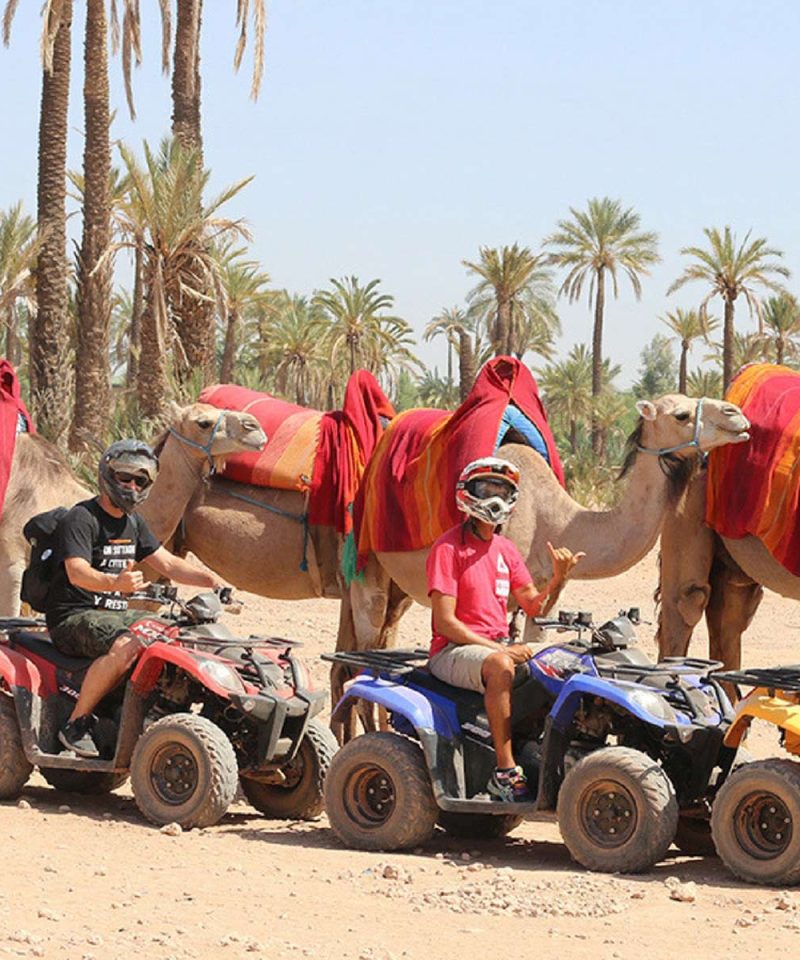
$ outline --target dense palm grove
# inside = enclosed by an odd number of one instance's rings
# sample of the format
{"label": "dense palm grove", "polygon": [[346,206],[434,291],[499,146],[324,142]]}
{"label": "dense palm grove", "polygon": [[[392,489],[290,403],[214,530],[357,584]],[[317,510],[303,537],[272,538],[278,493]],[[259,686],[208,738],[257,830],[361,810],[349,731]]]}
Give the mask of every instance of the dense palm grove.
{"label": "dense palm grove", "polygon": [[[416,357],[413,325],[393,312],[394,299],[377,278],[320,278],[319,289],[299,292],[275,289],[267,268],[251,257],[247,224],[226,215],[230,199],[248,187],[245,178],[211,198],[202,153],[200,47],[203,0],[162,0],[162,68],[172,76],[172,131],[160,144],[110,146],[109,51],[121,55],[129,111],[135,115],[130,65],[140,62],[138,0],[86,0],[83,41],[72,33],[73,0],[47,0],[42,11],[42,86],[36,216],[26,213],[19,202],[0,210],[0,305],[7,357],[17,366],[39,430],[77,455],[121,432],[146,432],[171,399],[190,400],[205,383],[229,380],[325,410],[339,405],[349,372],[362,367],[373,372],[401,410],[415,405],[453,407],[466,396],[480,366],[493,354],[512,354],[535,370],[576,497],[607,499],[608,485],[633,419],[631,396],[652,396],[678,389],[693,395],[720,396],[741,363],[764,359],[792,365],[800,359],[800,307],[783,282],[789,277],[780,252],[761,237],[737,237],[728,226],[704,228],[700,245],[684,247],[685,267],[667,294],[687,286],[697,297],[696,309],[663,306],[664,331],[642,349],[639,380],[626,392],[614,385],[620,370],[603,351],[605,309],[627,287],[638,298],[659,253],[657,232],[643,229],[637,212],[617,200],[598,197],[570,210],[536,249],[517,243],[465,253],[463,266],[474,283],[464,303],[447,306],[427,322],[421,337],[446,344],[446,370],[430,370]],[[263,0],[239,0],[233,9],[240,32],[234,63],[238,69],[251,36],[253,50],[252,97],[259,96],[266,20]],[[558,357],[559,299],[587,301],[592,311],[586,339]],[[70,122],[85,130],[81,169],[68,168],[66,133]],[[69,104],[70,70],[80,42],[84,65],[83,105]],[[81,216],[82,234],[74,260],[67,256],[66,216],[75,208]],[[737,307],[744,305],[757,324],[754,333],[736,331]],[[11,42],[17,0],[7,0],[3,23],[5,44]],[[115,270],[125,257],[131,262],[132,288],[121,288]],[[699,344],[704,352],[703,367],[688,370],[688,353]]]}

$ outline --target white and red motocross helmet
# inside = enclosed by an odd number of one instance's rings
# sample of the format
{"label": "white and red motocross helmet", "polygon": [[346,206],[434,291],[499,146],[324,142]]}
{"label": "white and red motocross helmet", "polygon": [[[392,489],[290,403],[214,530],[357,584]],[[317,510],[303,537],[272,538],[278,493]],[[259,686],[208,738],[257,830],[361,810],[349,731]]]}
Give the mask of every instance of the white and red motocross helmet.
{"label": "white and red motocross helmet", "polygon": [[462,470],[456,485],[456,501],[458,509],[470,516],[494,525],[504,524],[511,515],[518,497],[520,474],[516,466],[505,460],[494,457],[486,457],[471,462]]}

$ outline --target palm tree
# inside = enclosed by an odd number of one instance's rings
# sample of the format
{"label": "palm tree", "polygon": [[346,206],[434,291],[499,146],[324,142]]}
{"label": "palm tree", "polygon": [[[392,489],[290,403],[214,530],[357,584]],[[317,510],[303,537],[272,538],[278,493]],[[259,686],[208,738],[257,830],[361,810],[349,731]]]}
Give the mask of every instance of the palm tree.
{"label": "palm tree", "polygon": [[[212,290],[218,307],[224,302],[220,266],[215,255],[219,247],[212,246],[212,237],[221,245],[228,237],[250,237],[241,222],[218,217],[219,209],[249,182],[250,177],[229,187],[206,205],[202,198],[210,173],[198,170],[198,154],[184,151],[175,140],[164,140],[157,155],[144,143],[145,167],[141,167],[128,147],[120,146],[129,186],[128,198],[117,213],[121,238],[110,246],[106,257],[123,248],[142,247],[144,299],[138,387],[142,413],[148,417],[159,413],[166,391],[167,355],[172,350],[174,368],[186,374],[187,359],[174,335],[173,319],[176,305],[186,298],[198,297],[200,288]],[[192,257],[191,288],[183,269],[187,255]]]}
{"label": "palm tree", "polygon": [[576,455],[578,451],[578,429],[581,421],[589,421],[592,414],[592,360],[586,344],[576,344],[571,350],[566,360],[553,363],[537,371],[538,380],[549,415],[555,422],[562,421],[565,425],[571,452]]}
{"label": "palm tree", "polygon": [[456,306],[451,308],[445,308],[428,322],[423,333],[423,339],[427,342],[438,336],[444,336],[447,344],[447,382],[452,385],[453,379],[453,352],[457,347],[459,335],[464,327],[465,313],[461,308]]}
{"label": "palm tree", "polygon": [[669,312],[661,320],[676,334],[676,338],[680,343],[679,373],[678,392],[685,394],[687,386],[687,365],[688,355],[694,341],[702,337],[707,339],[708,335],[719,326],[719,321],[710,317],[701,318],[699,311],[693,309],[687,310],[678,307],[674,312]]}
{"label": "palm tree", "polygon": [[338,280],[331,278],[332,290],[320,290],[314,295],[313,304],[324,311],[332,325],[330,348],[332,365],[334,366],[341,346],[345,346],[348,352],[350,374],[354,373],[358,366],[365,363],[366,354],[370,352],[370,342],[374,345],[379,339],[380,323],[383,318],[380,312],[393,307],[394,297],[378,291],[380,279],[374,279],[362,287],[355,275]]}
{"label": "palm tree", "polygon": [[547,329],[557,329],[558,321],[555,312],[551,273],[544,265],[543,258],[536,256],[527,248],[515,244],[501,248],[479,247],[479,261],[462,261],[468,272],[476,274],[481,280],[466,296],[473,308],[483,319],[492,318],[487,325],[496,355],[513,354],[520,341],[520,332],[524,323],[536,317],[536,322]]}
{"label": "palm tree", "polygon": [[456,393],[451,380],[444,379],[438,376],[438,371],[431,372],[428,369],[418,383],[418,392],[421,403],[426,407],[449,409],[455,406],[458,401]]}
{"label": "palm tree", "polygon": [[24,305],[29,314],[35,310],[35,303],[33,273],[40,244],[36,234],[36,225],[32,218],[22,213],[22,203],[18,202],[7,211],[0,211],[0,321],[5,328],[5,355],[15,368],[20,366],[22,359],[19,332],[18,304]]}
{"label": "palm tree", "polygon": [[718,370],[697,368],[687,375],[687,395],[693,397],[705,397],[722,398],[722,376]]}
{"label": "palm tree", "polygon": [[277,392],[290,395],[297,404],[304,406],[312,402],[321,405],[323,391],[322,387],[328,365],[326,339],[329,332],[329,324],[321,309],[313,305],[307,298],[297,295],[290,296],[286,291],[281,291],[281,303],[277,309],[273,309],[265,331],[266,338],[262,345],[262,350],[271,367]]}
{"label": "palm tree", "polygon": [[[762,362],[766,359],[767,342],[764,336],[755,331],[743,334],[736,331],[734,335],[732,354],[732,377],[743,366],[751,363]],[[722,370],[723,366],[723,355],[724,347],[722,343],[714,341],[710,345],[712,349],[703,360],[715,362]]]}
{"label": "palm tree", "polygon": [[229,382],[233,379],[236,356],[239,344],[239,328],[243,317],[260,306],[266,293],[265,287],[269,282],[269,276],[259,269],[259,264],[253,261],[243,259],[244,249],[226,250],[220,253],[222,287],[224,294],[224,329],[223,352],[220,367],[220,382]]}
{"label": "palm tree", "polygon": [[773,276],[789,277],[789,270],[775,259],[783,256],[781,251],[768,247],[765,237],[750,241],[750,230],[745,236],[741,244],[737,246],[737,239],[728,225],[722,232],[714,228],[703,228],[709,246],[707,250],[699,247],[685,247],[680,252],[695,259],[669,289],[669,294],[692,281],[701,281],[712,287],[700,305],[700,318],[705,318],[709,301],[715,296],[720,296],[724,304],[723,337],[722,349],[723,389],[727,390],[734,371],[734,320],[735,300],[743,294],[751,314],[755,312],[761,322],[761,306],[753,288],[760,286],[778,292],[783,289]]}
{"label": "palm tree", "polygon": [[83,181],[83,231],[77,266],[76,368],[81,374],[75,378],[75,404],[70,439],[72,450],[78,450],[89,437],[103,437],[109,416],[111,395],[108,362],[109,337],[112,299],[113,262],[107,258],[100,262],[111,241],[111,163],[109,133],[110,125],[108,59],[108,27],[106,15],[106,0],[87,0],[85,27],[85,50],[84,97],[85,127]]}
{"label": "palm tree", "polygon": [[[172,80],[172,134],[183,148],[198,153],[198,170],[203,169],[203,144],[201,118],[200,42],[202,21],[202,0],[177,0]],[[187,359],[187,369],[199,369],[206,381],[212,378],[214,351],[213,299],[209,290],[195,287],[203,268],[194,263],[194,253],[188,248],[182,269],[182,285],[186,288],[196,288],[200,296],[185,297],[173,304],[175,326]],[[258,97],[263,69],[263,57],[266,16],[264,0],[238,0],[236,14],[239,33],[234,59],[234,67],[238,72],[246,46],[251,12],[254,38],[254,61],[251,90],[253,100]],[[169,30],[168,5],[162,0],[162,24],[165,30],[164,47],[169,47]],[[196,252],[200,262],[207,256],[207,250]]]}
{"label": "palm tree", "polygon": [[[43,78],[40,106],[37,191],[37,223],[41,246],[35,273],[37,310],[33,316],[29,339],[31,400],[32,411],[39,430],[54,442],[62,442],[69,423],[69,332],[66,309],[68,268],[66,249],[66,159],[71,47],[72,0],[45,3],[42,37]],[[4,44],[9,44],[11,26],[18,0],[8,0],[4,11],[3,30]]]}
{"label": "palm tree", "polygon": [[[555,232],[545,240],[546,244],[555,248],[550,261],[568,270],[559,292],[568,297],[570,303],[580,299],[587,277],[589,281],[589,301],[594,300],[594,320],[592,346],[592,396],[598,396],[602,388],[602,348],[606,275],[611,277],[613,296],[618,298],[618,272],[622,271],[629,279],[637,300],[641,297],[641,276],[649,274],[648,267],[660,259],[657,250],[657,233],[640,231],[640,216],[631,208],[623,209],[621,202],[606,198],[589,200],[586,212],[570,207],[571,219],[559,221]],[[592,422],[593,452],[599,454],[600,436],[597,421]]]}
{"label": "palm tree", "polygon": [[800,307],[794,297],[786,292],[778,296],[770,297],[764,306],[763,317],[766,338],[771,341],[774,347],[776,363],[783,364],[787,359],[796,358],[800,350]]}

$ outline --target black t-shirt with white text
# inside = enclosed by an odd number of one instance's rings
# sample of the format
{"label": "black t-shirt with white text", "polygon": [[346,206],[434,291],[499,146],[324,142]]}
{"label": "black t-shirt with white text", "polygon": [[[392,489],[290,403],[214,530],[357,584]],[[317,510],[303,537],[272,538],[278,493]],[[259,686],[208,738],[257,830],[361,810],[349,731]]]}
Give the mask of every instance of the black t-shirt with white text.
{"label": "black t-shirt with white text", "polygon": [[127,597],[119,592],[108,593],[83,590],[70,582],[63,561],[69,558],[84,558],[94,569],[114,576],[125,568],[129,560],[141,561],[156,551],[160,544],[141,517],[136,514],[113,517],[101,507],[97,498],[77,503],[59,522],[57,537],[58,569],[48,594],[47,626],[51,629],[57,626],[70,615],[86,609],[121,611],[128,610]]}

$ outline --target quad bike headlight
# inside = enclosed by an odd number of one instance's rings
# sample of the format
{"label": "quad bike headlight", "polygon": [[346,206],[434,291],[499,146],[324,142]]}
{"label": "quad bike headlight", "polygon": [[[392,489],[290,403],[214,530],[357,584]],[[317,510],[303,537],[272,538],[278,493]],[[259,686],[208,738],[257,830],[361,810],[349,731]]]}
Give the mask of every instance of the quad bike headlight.
{"label": "quad bike headlight", "polygon": [[232,693],[242,694],[246,692],[245,686],[236,670],[228,664],[217,660],[204,659],[199,661],[199,671],[215,684]]}
{"label": "quad bike headlight", "polygon": [[656,693],[645,690],[636,690],[630,694],[630,699],[642,709],[649,713],[660,721],[671,724],[677,724],[677,716],[674,710],[664,698]]}

